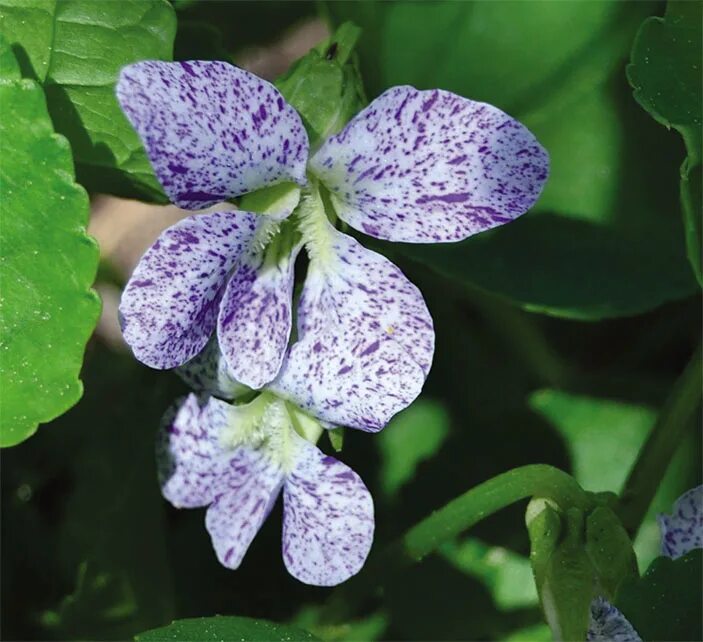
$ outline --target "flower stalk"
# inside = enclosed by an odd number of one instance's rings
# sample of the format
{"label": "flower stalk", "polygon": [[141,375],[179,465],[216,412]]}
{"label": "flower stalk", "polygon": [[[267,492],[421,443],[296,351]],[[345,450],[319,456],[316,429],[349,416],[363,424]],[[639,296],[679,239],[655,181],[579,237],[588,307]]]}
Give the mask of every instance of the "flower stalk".
{"label": "flower stalk", "polygon": [[672,390],[647,440],[643,446],[624,486],[620,499],[618,513],[630,536],[634,538],[638,531],[663,477],[672,459],[688,429],[701,402],[702,375],[701,370],[701,346],[699,346]]}

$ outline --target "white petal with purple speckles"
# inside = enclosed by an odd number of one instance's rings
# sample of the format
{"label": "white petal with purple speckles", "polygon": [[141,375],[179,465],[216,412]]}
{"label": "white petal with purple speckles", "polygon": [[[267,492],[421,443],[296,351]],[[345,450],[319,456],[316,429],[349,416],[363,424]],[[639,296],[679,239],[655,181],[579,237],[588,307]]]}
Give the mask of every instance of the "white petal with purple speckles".
{"label": "white petal with purple speckles", "polygon": [[233,378],[252,388],[259,389],[275,378],[280,369],[290,337],[292,318],[291,308],[294,281],[293,268],[300,246],[276,261],[260,256],[251,256],[240,263],[228,283],[220,308],[218,320],[218,339]]}
{"label": "white petal with purple speckles", "polygon": [[353,427],[368,431],[379,431],[395,413],[408,406],[420,392],[431,364],[434,346],[434,334],[432,320],[419,290],[386,258],[364,248],[358,242],[327,225],[331,238],[331,257],[323,261],[312,257],[298,310],[298,341],[292,347],[279,376],[270,387],[315,416],[332,424]]}
{"label": "white petal with purple speckles", "polygon": [[226,400],[232,400],[252,392],[250,388],[236,381],[232,376],[218,344],[217,337],[213,335],[203,350],[195,357],[181,366],[177,367],[174,371],[190,388],[199,393],[207,393]]}
{"label": "white petal with purple speckles", "polygon": [[694,549],[703,547],[703,486],[699,486],[688,491],[677,500],[671,515],[659,514],[658,519],[661,532],[662,542],[662,553],[670,558],[675,559],[684,555]]}
{"label": "white petal with purple speckles", "polygon": [[215,327],[219,305],[229,272],[254,235],[257,225],[257,215],[244,212],[224,211],[188,217],[166,230],[140,260],[123,293],[119,308],[124,338],[140,361],[154,368],[167,369],[181,365],[195,356],[203,349]]}
{"label": "white petal with purple speckles", "polygon": [[619,610],[600,596],[592,601],[591,606],[589,627],[586,638],[587,642],[643,642],[629,622]]}
{"label": "white petal with purple speckles", "polygon": [[273,85],[243,70],[223,62],[207,61],[172,62],[144,61],[123,68],[116,89],[120,105],[140,136],[156,174],[170,199],[180,207],[193,210],[201,209],[236,196],[284,181],[291,181],[304,184],[309,142],[300,117]]}
{"label": "white petal with purple speckles", "polygon": [[525,127],[492,105],[475,102],[443,90],[419,91],[409,86],[399,86],[388,90],[348,123],[344,130],[326,141],[310,161],[310,167],[331,192],[332,201],[339,216],[355,228],[375,237],[395,241],[427,243],[456,241],[510,221],[527,211],[538,198],[548,173],[548,154]]}
{"label": "white petal with purple speckles", "polygon": [[229,463],[218,445],[219,433],[227,426],[229,404],[210,398],[202,408],[196,395],[190,394],[187,398],[180,400],[165,414],[157,439],[157,461],[159,477],[163,495],[170,503],[179,508],[191,508],[209,505],[224,486]]}
{"label": "white petal with purple speckles", "polygon": [[269,457],[265,451],[257,450],[242,446],[238,448],[230,455],[226,478],[227,487],[217,498],[207,511],[206,518],[206,525],[219,561],[226,567],[234,569],[238,567],[251,542],[268,515],[279,494],[284,474],[279,464]]}
{"label": "white petal with purple speckles", "polygon": [[374,530],[374,510],[371,495],[359,476],[342,462],[325,455],[315,446],[294,434],[296,452],[295,464],[284,485],[283,557],[287,569],[295,577],[305,583],[318,586],[333,586],[345,581],[361,569],[371,548]]}

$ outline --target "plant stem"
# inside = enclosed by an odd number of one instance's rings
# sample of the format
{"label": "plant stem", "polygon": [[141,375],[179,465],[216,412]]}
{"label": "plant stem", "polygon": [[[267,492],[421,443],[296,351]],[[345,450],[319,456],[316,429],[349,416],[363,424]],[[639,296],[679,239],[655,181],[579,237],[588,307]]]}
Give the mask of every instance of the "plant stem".
{"label": "plant stem", "polygon": [[619,501],[618,513],[626,529],[632,538],[636,535],[672,458],[679,446],[701,401],[702,378],[701,373],[701,347],[699,346],[686,368],[675,384],[647,440],[642,448],[626,482]]}
{"label": "plant stem", "polygon": [[569,474],[548,465],[534,464],[520,467],[501,474],[469,490],[419,522],[369,563],[363,572],[336,590],[331,596],[326,606],[323,617],[327,621],[341,619],[350,613],[372,593],[380,576],[386,577],[437,550],[442,543],[452,539],[488,516],[516,502],[533,496],[548,498],[565,509],[574,506],[587,510],[591,505],[592,499]]}

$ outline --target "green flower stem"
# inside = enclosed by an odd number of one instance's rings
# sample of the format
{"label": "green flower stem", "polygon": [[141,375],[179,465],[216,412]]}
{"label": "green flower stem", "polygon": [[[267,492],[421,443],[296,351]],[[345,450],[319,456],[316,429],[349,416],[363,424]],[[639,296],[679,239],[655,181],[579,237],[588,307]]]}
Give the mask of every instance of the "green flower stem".
{"label": "green flower stem", "polygon": [[490,515],[516,502],[533,496],[542,497],[552,500],[564,510],[575,506],[585,511],[593,505],[593,496],[585,492],[570,475],[549,465],[535,464],[517,468],[501,474],[469,490],[419,522],[368,564],[362,573],[343,585],[332,594],[323,614],[324,621],[332,621],[344,618],[354,611],[376,588],[379,577],[387,578],[393,573],[423,558],[438,549],[441,544],[452,539]]}
{"label": "green flower stem", "polygon": [[701,347],[699,346],[686,368],[678,380],[660,413],[657,421],[641,450],[626,482],[620,500],[617,512],[631,537],[636,535],[672,458],[679,446],[701,402],[702,377],[701,372]]}

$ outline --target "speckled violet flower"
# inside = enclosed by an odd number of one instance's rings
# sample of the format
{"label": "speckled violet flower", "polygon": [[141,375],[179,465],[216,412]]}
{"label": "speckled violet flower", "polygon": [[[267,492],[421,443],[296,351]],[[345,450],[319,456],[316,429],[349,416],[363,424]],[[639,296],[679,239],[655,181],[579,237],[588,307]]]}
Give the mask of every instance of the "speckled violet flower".
{"label": "speckled violet flower", "polygon": [[[215,328],[229,368],[238,381],[257,389],[267,385],[323,420],[371,431],[378,430],[419,394],[431,364],[434,342],[432,321],[420,293],[391,262],[334,228],[336,216],[358,230],[379,238],[410,242],[453,242],[514,219],[533,205],[546,179],[549,159],[527,129],[494,107],[445,92],[396,87],[380,96],[309,158],[309,142],[299,116],[271,84],[226,63],[197,61],[174,63],[147,61],[124,68],[116,89],[120,104],[142,139],[157,176],[172,201],[183,208],[199,209],[264,188],[282,191],[266,215],[231,210],[193,216],[165,231],[140,262],[125,290],[120,308],[124,334],[138,359],[155,368],[175,368],[201,352]],[[293,265],[302,245],[311,259],[298,310],[298,338],[284,361],[291,333]],[[325,207],[321,190],[328,193],[334,212]]]}
{"label": "speckled violet flower", "polygon": [[343,463],[322,453],[314,444],[322,431],[320,424],[270,392],[263,392],[248,404],[235,406],[210,396],[200,401],[193,393],[165,415],[157,443],[157,454],[162,491],[167,500],[180,509],[207,506],[206,523],[219,561],[228,568],[237,569],[250,544],[283,490],[283,560],[288,571],[299,580],[311,585],[328,586],[339,584],[358,572],[364,564],[373,540],[374,520],[372,497],[359,476]]}
{"label": "speckled violet flower", "polygon": [[[660,514],[658,517],[662,539],[662,555],[672,559],[676,559],[697,548],[703,548],[703,485],[688,491],[676,501],[671,515]],[[594,642],[642,642],[641,638],[622,613],[603,598],[596,598],[591,605],[591,620],[587,640]]]}

